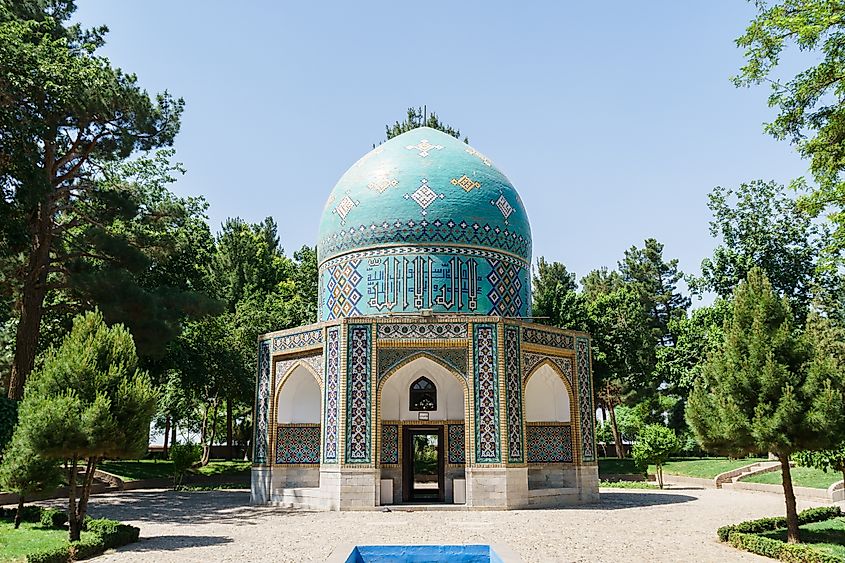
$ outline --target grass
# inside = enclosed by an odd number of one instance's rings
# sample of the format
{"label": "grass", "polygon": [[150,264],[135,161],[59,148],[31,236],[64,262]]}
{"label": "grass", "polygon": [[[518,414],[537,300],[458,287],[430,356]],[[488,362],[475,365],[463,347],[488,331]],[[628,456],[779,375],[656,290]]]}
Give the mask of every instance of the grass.
{"label": "grass", "polygon": [[[813,549],[826,555],[840,558],[845,560],[845,517],[842,517],[800,526],[800,538],[802,543],[811,544]],[[786,529],[773,531],[759,534],[758,535],[786,542]]]}
{"label": "grass", "polygon": [[[99,463],[98,468],[118,476],[125,481],[132,481],[146,479],[171,478],[173,474],[173,463],[167,460],[142,459],[144,460],[118,461],[107,461]],[[207,466],[191,470],[195,473],[206,476],[235,475],[248,475],[251,463],[247,461],[228,461],[219,460],[210,462]]]}
{"label": "grass", "polygon": [[[23,522],[18,530],[15,530],[12,522],[8,520],[0,520],[0,562],[8,562],[21,563],[25,561],[27,554],[60,546],[67,541],[69,533],[65,530],[43,528],[37,523]],[[83,539],[91,535],[89,532],[82,532]]]}
{"label": "grass", "polygon": [[632,489],[659,489],[658,485],[643,481],[638,482],[636,481],[600,481],[599,486],[603,488]]}
{"label": "grass", "polygon": [[[712,479],[724,472],[733,470],[755,462],[765,461],[765,458],[749,458],[736,460],[725,458],[684,458],[669,460],[663,467],[664,474],[676,475],[699,478]],[[654,474],[656,469],[655,466],[649,466],[649,474]]]}
{"label": "grass", "polygon": [[[794,486],[826,489],[832,484],[842,479],[842,474],[838,472],[825,472],[817,469],[802,467],[793,467],[790,472]],[[758,475],[741,480],[743,482],[782,485],[782,476],[781,471],[774,471]]]}

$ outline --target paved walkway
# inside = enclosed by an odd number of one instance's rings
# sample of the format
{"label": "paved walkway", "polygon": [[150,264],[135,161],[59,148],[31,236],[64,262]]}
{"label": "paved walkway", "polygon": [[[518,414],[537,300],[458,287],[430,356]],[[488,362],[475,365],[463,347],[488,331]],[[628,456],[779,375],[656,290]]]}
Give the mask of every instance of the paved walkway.
{"label": "paved walkway", "polygon": [[[572,509],[487,512],[449,511],[334,513],[302,513],[267,507],[249,507],[247,491],[226,491],[179,493],[168,491],[139,491],[101,495],[91,498],[91,515],[122,520],[141,527],[141,541],[96,559],[98,563],[151,562],[291,562],[322,561],[339,545],[353,543],[508,543],[526,562],[565,561],[649,562],[708,561],[771,561],[738,551],[716,541],[715,529],[726,523],[783,513],[783,499],[774,494],[687,488],[659,491],[602,489],[601,504]],[[799,501],[799,510],[816,504]]]}

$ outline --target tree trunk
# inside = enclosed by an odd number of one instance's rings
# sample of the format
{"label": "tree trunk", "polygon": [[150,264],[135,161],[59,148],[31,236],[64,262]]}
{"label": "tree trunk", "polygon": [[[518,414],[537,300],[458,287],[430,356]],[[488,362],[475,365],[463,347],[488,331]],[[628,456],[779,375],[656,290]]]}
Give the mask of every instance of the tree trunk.
{"label": "tree trunk", "polygon": [[226,439],[227,451],[226,460],[233,460],[233,415],[231,402],[231,398],[226,398]]}
{"label": "tree trunk", "polygon": [[19,321],[16,333],[15,352],[9,383],[8,398],[18,400],[22,399],[25,382],[34,366],[43,312],[43,304],[46,293],[47,274],[50,258],[50,245],[49,226],[51,219],[47,210],[47,204],[41,203],[33,216],[30,226],[31,244],[20,297],[17,307],[19,314]]}
{"label": "tree trunk", "polygon": [[22,518],[22,513],[24,506],[25,499],[23,491],[21,491],[19,497],[19,501],[16,513],[14,520],[14,529],[19,529]]}
{"label": "tree trunk", "polygon": [[200,441],[202,445],[202,450],[201,465],[204,466],[207,464],[207,458],[209,451],[206,438],[207,436],[207,427],[210,407],[206,404],[204,406],[200,432]]}
{"label": "tree trunk", "polygon": [[782,481],[784,492],[786,508],[787,528],[787,539],[788,543],[800,543],[800,538],[799,525],[794,491],[792,483],[789,461],[789,456],[784,454],[778,454],[782,470]]}
{"label": "tree trunk", "polygon": [[658,482],[659,488],[663,489],[664,484],[663,482],[663,478],[662,465],[658,464],[657,466],[656,464],[656,474]]}
{"label": "tree trunk", "polygon": [[623,446],[621,435],[618,429],[614,406],[613,404],[608,404],[608,410],[610,414],[610,419],[612,431],[617,458],[624,459],[625,457],[624,444]]}
{"label": "tree trunk", "polygon": [[177,429],[176,422],[175,418],[172,422],[171,435],[171,446],[176,444],[177,434]]}
{"label": "tree trunk", "polygon": [[163,443],[163,456],[166,460],[168,457],[168,442],[170,435],[170,420],[171,420],[169,415],[167,415],[165,421],[165,425]]}
{"label": "tree trunk", "polygon": [[77,541],[80,539],[81,525],[77,518],[76,496],[77,490],[77,468],[78,458],[74,456],[68,470],[69,490],[68,516],[69,536],[69,541]]}
{"label": "tree trunk", "polygon": [[83,523],[87,512],[87,505],[93,483],[96,468],[99,458],[95,457],[93,458],[89,458],[86,468],[86,472],[83,481],[83,487],[79,499],[77,510],[77,516],[78,522]]}
{"label": "tree trunk", "polygon": [[[206,440],[203,441],[203,454],[201,464],[204,467],[209,463],[211,450],[216,436],[216,420],[219,401],[217,397],[215,397],[212,404],[211,423],[211,431],[208,435]],[[209,418],[206,415],[206,420]]]}

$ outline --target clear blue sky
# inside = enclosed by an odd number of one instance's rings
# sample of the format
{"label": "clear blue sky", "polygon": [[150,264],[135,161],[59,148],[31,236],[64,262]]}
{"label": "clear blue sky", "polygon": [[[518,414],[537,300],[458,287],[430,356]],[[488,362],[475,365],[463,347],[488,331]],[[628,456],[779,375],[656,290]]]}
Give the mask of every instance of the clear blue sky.
{"label": "clear blue sky", "polygon": [[213,231],[229,215],[255,222],[270,214],[277,220],[286,251],[316,242],[317,225],[326,197],[341,174],[384,136],[384,124],[403,118],[407,107],[425,104],[469,136],[472,145],[492,158],[521,193],[532,223],[535,256],[561,261],[580,276],[601,265],[614,266],[625,249],[652,236],[666,244],[665,256],[679,258],[684,271],[697,274],[701,259],[712,252],[705,195],[714,187],[759,178],[786,181],[806,173],[806,166],[787,144],[763,135],[762,122],[772,119],[766,88],[736,89],[729,80],[743,60],[733,42],[753,15],[753,6],[743,0],[577,2],[241,2],[79,0],[78,19],[87,25],[107,24],[111,30],[104,52],[118,66],[137,75],[151,92],[167,89],[187,101],[181,132],[176,141],[177,157],[189,170],[173,189],[181,195],[205,195]]}

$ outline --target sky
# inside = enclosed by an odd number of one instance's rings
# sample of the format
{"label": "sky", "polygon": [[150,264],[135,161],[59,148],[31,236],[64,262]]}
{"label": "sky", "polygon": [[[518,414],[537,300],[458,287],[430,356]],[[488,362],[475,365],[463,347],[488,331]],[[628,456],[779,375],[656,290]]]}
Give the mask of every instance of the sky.
{"label": "sky", "polygon": [[766,87],[736,88],[730,81],[744,59],[734,42],[754,15],[753,4],[741,0],[675,1],[537,2],[240,2],[80,0],[76,19],[87,26],[106,24],[111,30],[102,52],[116,66],[138,75],[139,82],[152,93],[165,90],[185,99],[186,107],[175,149],[187,172],[172,188],[179,195],[205,196],[213,232],[230,215],[255,223],[270,215],[278,222],[281,241],[288,252],[315,243],[319,220],[327,196],[344,171],[385,136],[385,125],[404,118],[408,107],[425,105],[469,137],[470,144],[496,162],[520,193],[531,220],[535,256],[562,262],[580,277],[600,266],[614,267],[626,249],[652,236],[665,244],[664,257],[679,259],[681,270],[694,275],[717,243],[709,236],[707,194],[717,185],[730,186],[757,178],[785,182],[807,173],[807,166],[788,144],[763,134],[763,123],[773,119]]}

